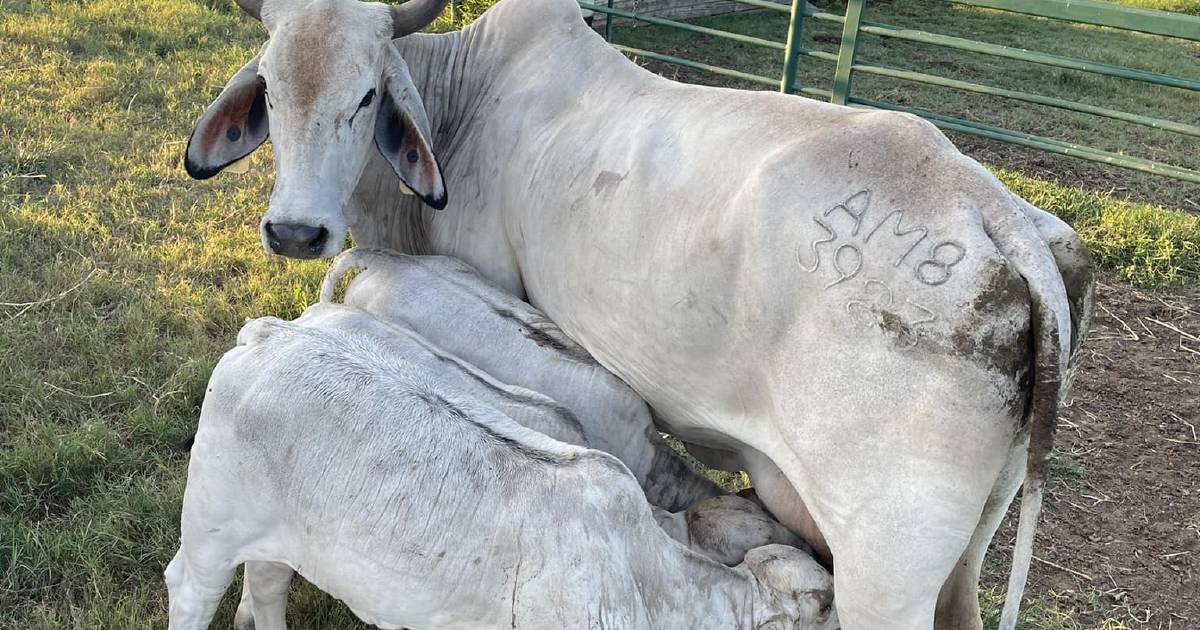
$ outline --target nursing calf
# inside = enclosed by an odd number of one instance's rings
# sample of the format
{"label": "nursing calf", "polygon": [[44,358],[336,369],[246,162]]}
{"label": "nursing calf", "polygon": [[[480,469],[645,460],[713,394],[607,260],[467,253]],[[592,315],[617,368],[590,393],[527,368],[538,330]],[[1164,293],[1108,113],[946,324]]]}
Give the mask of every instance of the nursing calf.
{"label": "nursing calf", "polygon": [[[798,537],[765,512],[758,504],[740,496],[726,495],[711,498],[690,507],[686,511],[673,513],[653,507],[655,519],[668,535],[699,553],[728,566],[740,564],[750,549],[770,544],[781,544],[804,549],[811,553],[811,549]],[[828,593],[832,601],[832,588]]]}
{"label": "nursing calf", "polygon": [[542,393],[570,410],[577,417],[587,445],[612,454],[622,461],[642,484],[650,503],[670,511],[682,510],[722,492],[714,483],[690,470],[662,438],[654,424],[650,409],[640,396],[598,362],[537,309],[484,278],[473,267],[455,258],[438,256],[410,256],[386,250],[360,248],[343,253],[332,265],[321,292],[322,302],[329,303],[342,276],[353,269],[362,269],[347,289],[344,302],[390,322],[410,327],[430,342],[505,383]]}
{"label": "nursing calf", "polygon": [[565,444],[516,424],[504,414],[461,393],[443,373],[406,360],[370,336],[264,319],[248,323],[239,335],[239,345],[222,358],[210,381],[192,454],[183,506],[181,548],[166,570],[172,630],[206,628],[239,563],[248,565],[272,606],[254,606],[255,625],[261,630],[282,628],[286,579],[293,568],[319,587],[345,601],[361,619],[384,628],[566,628],[598,626],[632,628],[831,628],[829,577],[803,552],[780,544],[752,549],[740,566],[727,567],[688,550],[661,531],[635,479],[618,460],[602,452]]}

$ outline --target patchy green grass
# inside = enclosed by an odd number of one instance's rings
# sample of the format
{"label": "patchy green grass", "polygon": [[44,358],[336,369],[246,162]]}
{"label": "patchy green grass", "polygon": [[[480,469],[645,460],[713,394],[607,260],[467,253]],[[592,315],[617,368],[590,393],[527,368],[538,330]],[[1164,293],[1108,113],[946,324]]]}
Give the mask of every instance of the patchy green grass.
{"label": "patchy green grass", "polygon": [[[314,299],[324,266],[265,257],[258,243],[257,224],[269,186],[270,150],[255,154],[251,173],[198,183],[187,179],[179,164],[189,126],[225,82],[257,49],[264,32],[224,0],[0,0],[0,440],[0,628],[163,628],[167,599],[160,573],[175,550],[186,457],[176,445],[193,431],[207,376],[245,317],[271,314],[291,318]],[[1156,209],[1002,172],[1006,181],[1025,196],[1077,222],[1105,264],[1142,283],[1181,283],[1196,276],[1196,222]],[[361,628],[344,607],[305,585],[297,584],[290,613],[293,628]],[[1027,627],[1048,630],[1076,627],[1043,620],[1037,604],[1029,609]],[[214,626],[229,627],[235,595],[231,593]],[[475,16],[487,2],[467,3],[463,16]]]}
{"label": "patchy green grass", "polygon": [[1200,0],[1116,0],[1116,3],[1129,5],[1143,8],[1177,12],[1194,15],[1200,15]]}
{"label": "patchy green grass", "polygon": [[[1115,618],[1105,618],[1095,624],[1084,625],[1069,615],[1065,614],[1056,608],[1051,600],[1039,599],[1025,602],[1017,626],[1017,630],[1134,630],[1125,621]],[[995,630],[999,627],[1000,615],[1004,600],[1004,590],[992,588],[981,590],[980,597],[985,630]],[[1097,601],[1096,608],[1097,613],[1105,608]]]}
{"label": "patchy green grass", "polygon": [[1072,457],[1068,454],[1062,453],[1056,453],[1051,458],[1049,462],[1048,475],[1050,479],[1057,479],[1069,485],[1082,481],[1085,476],[1085,472],[1081,465]]}
{"label": "patchy green grass", "polygon": [[1200,215],[1171,210],[1157,205],[1122,200],[1105,193],[1088,192],[1075,187],[1034,179],[1005,169],[994,169],[999,179],[1015,192],[1035,205],[1058,215],[1074,227],[1091,250],[1098,265],[1111,270],[1137,285],[1195,287],[1200,280]]}

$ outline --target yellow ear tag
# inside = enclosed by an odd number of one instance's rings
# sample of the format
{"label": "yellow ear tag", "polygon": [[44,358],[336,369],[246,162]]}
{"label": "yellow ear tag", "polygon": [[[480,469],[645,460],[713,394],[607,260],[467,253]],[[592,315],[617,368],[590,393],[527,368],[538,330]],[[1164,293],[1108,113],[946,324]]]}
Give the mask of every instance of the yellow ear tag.
{"label": "yellow ear tag", "polygon": [[227,172],[242,175],[250,171],[250,162],[252,153],[237,161],[227,166],[224,170]]}

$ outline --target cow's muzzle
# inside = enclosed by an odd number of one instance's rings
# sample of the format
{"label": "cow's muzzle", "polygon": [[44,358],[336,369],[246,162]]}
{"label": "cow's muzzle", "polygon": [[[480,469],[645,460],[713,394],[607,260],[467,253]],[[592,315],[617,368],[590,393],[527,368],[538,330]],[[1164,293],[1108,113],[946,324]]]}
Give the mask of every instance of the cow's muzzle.
{"label": "cow's muzzle", "polygon": [[312,226],[294,223],[278,223],[266,222],[263,227],[269,249],[272,253],[286,257],[300,259],[310,259],[320,257],[324,252],[329,236],[329,232],[324,226]]}

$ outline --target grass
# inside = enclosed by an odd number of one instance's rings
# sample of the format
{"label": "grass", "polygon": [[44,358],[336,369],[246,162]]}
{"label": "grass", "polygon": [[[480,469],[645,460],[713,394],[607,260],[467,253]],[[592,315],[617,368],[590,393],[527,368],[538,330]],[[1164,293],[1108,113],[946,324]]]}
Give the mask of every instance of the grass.
{"label": "grass", "polygon": [[1194,15],[1200,15],[1200,1],[1196,0],[1117,0],[1118,3],[1142,8],[1176,12]]}
{"label": "grass", "polygon": [[[270,314],[291,318],[313,300],[325,265],[267,258],[258,246],[257,225],[270,185],[270,150],[254,155],[251,173],[198,183],[187,179],[179,164],[189,126],[232,73],[254,54],[264,32],[223,0],[0,0],[0,437],[0,628],[147,628],[164,626],[166,601],[160,573],[176,547],[186,456],[176,445],[193,431],[207,376],[245,317]],[[1107,266],[1143,285],[1185,284],[1196,279],[1196,218],[1002,171],[1004,180],[1022,195],[1075,221]],[[305,585],[297,585],[290,611],[294,628],[360,627],[344,607]],[[1051,604],[1034,604],[1027,613],[1026,627],[1050,630],[1073,628],[1038,615]],[[216,620],[216,627],[229,627],[233,594]],[[466,3],[467,18],[487,3]]]}

